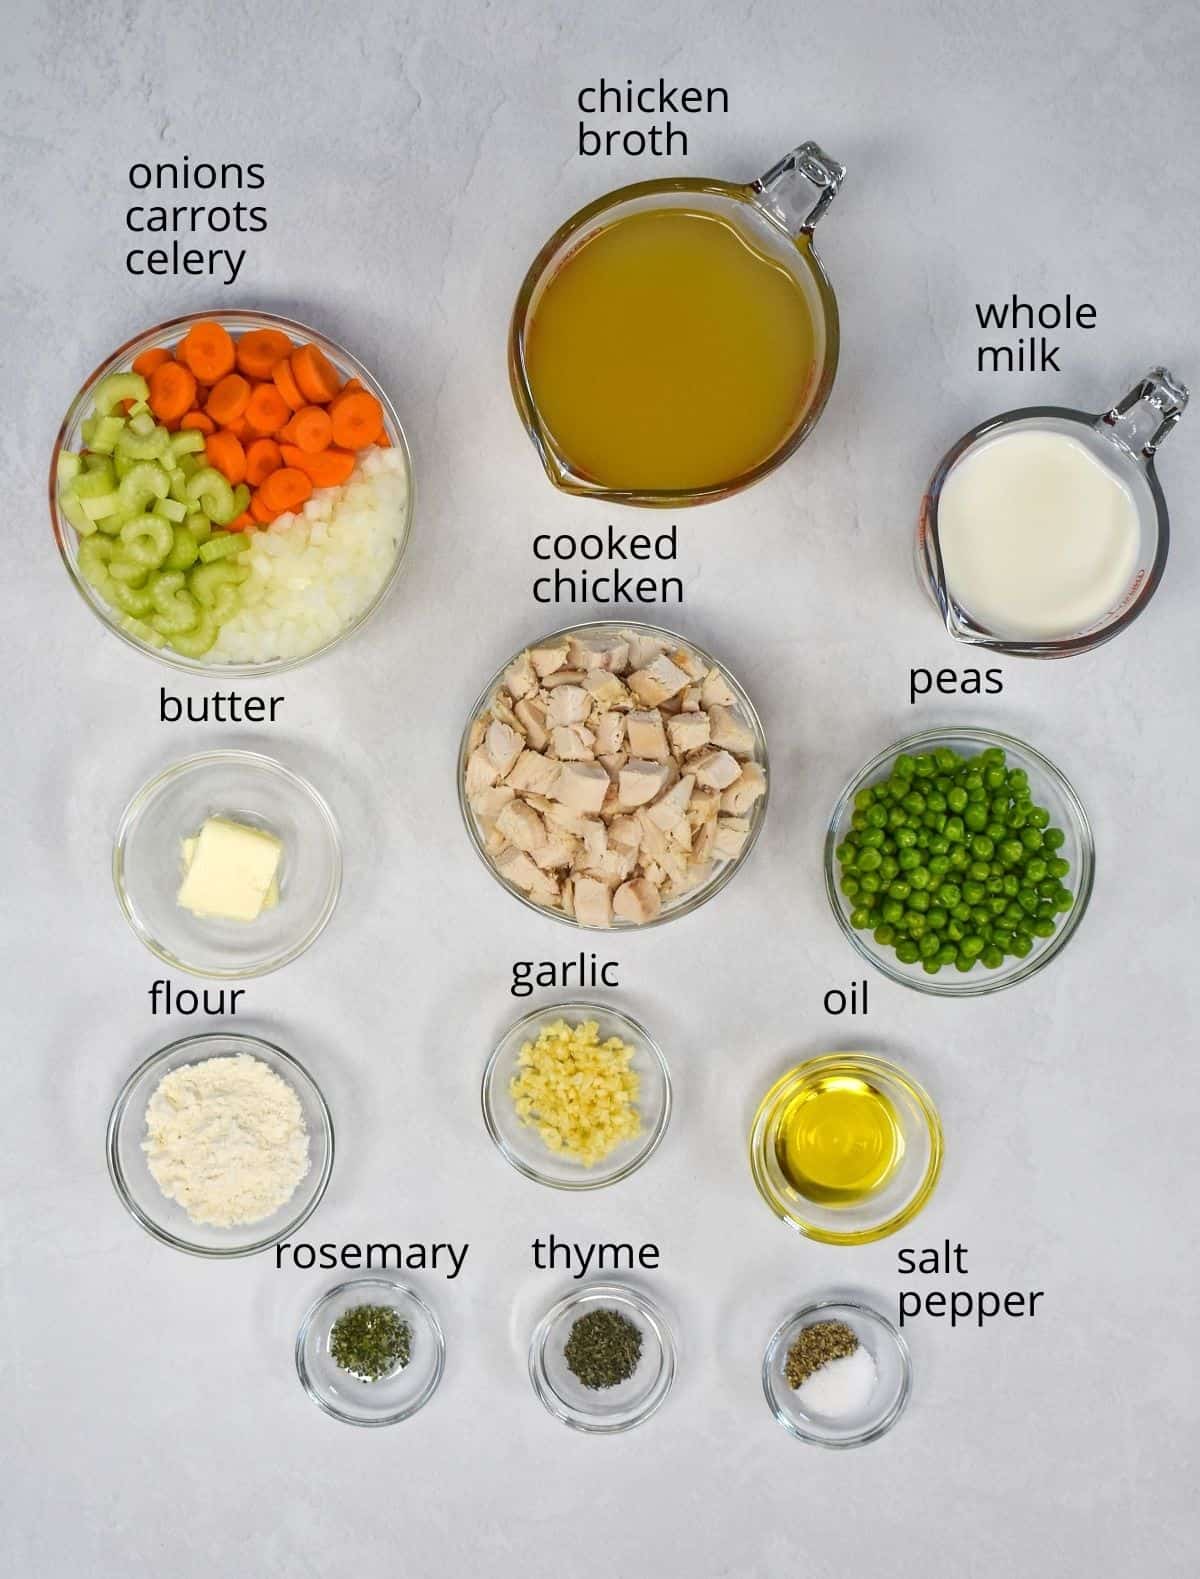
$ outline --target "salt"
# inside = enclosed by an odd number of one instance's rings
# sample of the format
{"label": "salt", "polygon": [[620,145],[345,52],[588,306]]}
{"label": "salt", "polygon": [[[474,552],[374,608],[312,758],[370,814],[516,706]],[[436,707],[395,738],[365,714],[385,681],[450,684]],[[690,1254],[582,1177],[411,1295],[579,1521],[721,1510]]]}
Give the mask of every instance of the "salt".
{"label": "salt", "polygon": [[877,1382],[877,1369],[871,1353],[860,1343],[853,1353],[822,1365],[807,1378],[795,1395],[807,1413],[837,1419],[842,1419],[861,1414],[869,1404]]}

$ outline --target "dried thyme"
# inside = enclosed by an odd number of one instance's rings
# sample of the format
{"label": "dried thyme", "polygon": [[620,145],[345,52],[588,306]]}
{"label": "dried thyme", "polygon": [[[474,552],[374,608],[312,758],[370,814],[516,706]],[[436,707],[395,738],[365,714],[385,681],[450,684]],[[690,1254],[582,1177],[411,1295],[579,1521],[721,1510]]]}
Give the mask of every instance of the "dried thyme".
{"label": "dried thyme", "polygon": [[340,1369],[365,1382],[375,1381],[408,1364],[411,1354],[412,1331],[410,1325],[390,1307],[363,1304],[348,1309],[334,1323],[330,1331],[329,1348],[331,1356]]}
{"label": "dried thyme", "polygon": [[832,1361],[850,1356],[859,1348],[859,1341],[855,1333],[847,1324],[837,1321],[822,1321],[807,1326],[799,1333],[789,1349],[784,1366],[786,1380],[791,1388],[798,1389],[817,1370]]}
{"label": "dried thyme", "polygon": [[634,1374],[641,1356],[643,1341],[640,1329],[617,1310],[598,1309],[587,1313],[575,1320],[564,1348],[564,1356],[569,1369],[585,1388],[596,1390],[614,1387],[626,1381]]}

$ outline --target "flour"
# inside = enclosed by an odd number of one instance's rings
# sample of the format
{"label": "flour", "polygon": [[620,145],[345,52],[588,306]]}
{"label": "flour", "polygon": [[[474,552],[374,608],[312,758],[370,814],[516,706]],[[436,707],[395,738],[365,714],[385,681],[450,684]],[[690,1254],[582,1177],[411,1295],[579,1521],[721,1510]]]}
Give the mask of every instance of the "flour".
{"label": "flour", "polygon": [[164,1195],[180,1204],[193,1222],[222,1228],[262,1221],[287,1203],[310,1168],[309,1141],[300,1102],[293,1088],[266,1064],[246,1053],[179,1066],[161,1079],[146,1108],[146,1137],[141,1144],[151,1173]]}

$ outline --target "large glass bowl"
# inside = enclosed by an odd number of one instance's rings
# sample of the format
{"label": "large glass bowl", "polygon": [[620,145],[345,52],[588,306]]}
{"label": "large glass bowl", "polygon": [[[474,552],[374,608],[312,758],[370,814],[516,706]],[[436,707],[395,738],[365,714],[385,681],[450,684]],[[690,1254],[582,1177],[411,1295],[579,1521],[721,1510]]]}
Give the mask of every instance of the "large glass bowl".
{"label": "large glass bowl", "polygon": [[[265,675],[293,668],[335,648],[369,619],[395,584],[411,534],[413,510],[413,484],[411,456],[400,421],[388,397],[371,373],[348,351],[313,328],[287,318],[256,311],[238,309],[192,313],[154,325],[123,344],[90,375],[69,406],[53,446],[49,471],[49,500],[51,524],[57,548],[79,594],[104,626],[127,645],[172,667],[197,674],[233,675]],[[97,385],[111,373],[128,370],[134,358],[151,347],[179,342],[194,322],[216,321],[234,335],[261,328],[278,329],[294,340],[315,343],[345,378],[356,378],[381,402],[385,429],[394,447],[403,455],[407,490],[405,513],[392,569],[373,601],[330,641],[301,656],[276,658],[262,663],[213,662],[206,657],[192,659],[168,649],[151,647],[120,627],[114,612],[85,581],[78,566],[79,535],[62,514],[58,498],[57,462],[62,449],[77,452],[81,447],[81,425],[91,412]]]}
{"label": "large glass bowl", "polygon": [[[569,926],[587,930],[607,930],[613,932],[643,931],[691,913],[721,890],[747,861],[761,830],[772,788],[765,734],[753,702],[731,671],[695,642],[665,628],[633,621],[586,621],[539,636],[508,657],[482,691],[470,711],[462,734],[458,763],[458,796],[463,819],[475,850],[495,881],[527,908]],[[766,774],[766,790],[749,813],[750,829],[742,849],[734,860],[717,861],[706,883],[673,900],[664,900],[660,914],[646,923],[630,922],[614,916],[608,929],[591,928],[555,908],[539,904],[500,874],[486,849],[483,833],[466,795],[465,777],[472,727],[476,718],[486,711],[507,670],[528,647],[551,645],[564,638],[579,635],[616,636],[625,631],[660,639],[694,654],[700,661],[719,670],[729,686],[739,712],[755,736],[752,759]]]}
{"label": "large glass bowl", "polygon": [[[546,1005],[526,1015],[506,1032],[490,1057],[483,1076],[482,1101],[485,1124],[499,1151],[516,1170],[538,1183],[566,1190],[585,1190],[599,1188],[626,1178],[643,1165],[657,1148],[666,1132],[672,1105],[670,1076],[662,1051],[646,1029],[631,1018],[599,1003],[570,1002]],[[537,1037],[540,1028],[561,1018],[574,1025],[595,1019],[601,1043],[614,1036],[635,1050],[630,1068],[639,1076],[638,1110],[642,1121],[640,1134],[621,1143],[593,1167],[586,1167],[568,1155],[549,1150],[534,1125],[524,1124],[517,1114],[508,1087],[518,1069],[521,1047]]]}
{"label": "large glass bowl", "polygon": [[[257,1037],[219,1032],[183,1038],[155,1052],[133,1071],[115,1101],[108,1124],[106,1147],[109,1173],[119,1198],[132,1216],[157,1240],[179,1250],[205,1258],[226,1259],[257,1253],[298,1230],[316,1208],[327,1188],[334,1160],[334,1133],[331,1115],[319,1088],[299,1062],[282,1049]],[[180,1204],[164,1195],[150,1171],[142,1148],[147,1104],[163,1077],[182,1065],[247,1054],[263,1062],[291,1087],[299,1099],[309,1139],[310,1168],[291,1199],[268,1218],[249,1224],[227,1227],[194,1223]]]}
{"label": "large glass bowl", "polygon": [[[900,740],[872,758],[848,783],[831,815],[825,839],[824,866],[827,896],[839,925],[862,958],[896,982],[933,995],[962,998],[989,994],[1030,978],[1056,957],[1075,933],[1088,906],[1094,879],[1095,851],[1091,826],[1079,797],[1064,775],[1035,748],[1007,734],[980,728],[933,729]],[[920,962],[909,966],[898,959],[892,949],[878,944],[870,932],[850,926],[851,906],[839,886],[840,869],[835,852],[849,828],[857,792],[886,777],[897,755],[927,753],[946,746],[964,756],[976,756],[991,746],[1004,750],[1008,767],[1021,767],[1028,776],[1033,802],[1049,810],[1051,825],[1062,829],[1066,839],[1058,854],[1071,864],[1065,882],[1072,890],[1075,902],[1048,939],[1036,938],[1032,950],[1025,958],[1010,956],[994,971],[979,964],[967,974],[948,967],[934,976],[924,972]]]}

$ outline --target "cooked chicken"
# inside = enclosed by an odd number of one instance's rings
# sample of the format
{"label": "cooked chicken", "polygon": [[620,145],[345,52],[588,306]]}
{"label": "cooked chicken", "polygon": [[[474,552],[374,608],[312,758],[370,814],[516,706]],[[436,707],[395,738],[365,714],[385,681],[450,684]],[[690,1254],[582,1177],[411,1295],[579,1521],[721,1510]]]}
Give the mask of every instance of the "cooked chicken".
{"label": "cooked chicken", "polygon": [[656,707],[687,688],[690,676],[664,655],[660,654],[646,667],[631,674],[628,680],[629,688],[645,707]]}
{"label": "cooked chicken", "polygon": [[636,923],[644,923],[654,919],[661,913],[661,899],[659,891],[650,881],[643,877],[630,880],[617,889],[612,902],[613,912],[620,918]]}
{"label": "cooked chicken", "polygon": [[547,721],[550,728],[584,722],[588,717],[591,706],[591,698],[584,687],[566,683],[551,692],[547,713]]}
{"label": "cooked chicken", "polygon": [[524,742],[520,734],[507,723],[499,720],[494,720],[488,727],[485,737],[485,748],[500,777],[506,776],[522,751]]}
{"label": "cooked chicken", "polygon": [[603,805],[610,782],[607,771],[600,763],[568,762],[561,764],[552,789],[547,793],[554,799],[576,811],[587,813],[598,813]]}
{"label": "cooked chicken", "polygon": [[710,719],[706,713],[699,711],[684,711],[667,722],[667,730],[672,751],[678,756],[682,756],[693,750],[698,750],[710,742]]}
{"label": "cooked chicken", "polygon": [[728,751],[710,748],[689,762],[689,767],[695,774],[697,782],[703,787],[724,790],[738,779],[741,772],[741,765]]}
{"label": "cooked chicken", "polygon": [[620,804],[627,809],[641,806],[655,799],[666,786],[670,776],[667,764],[658,762],[631,758],[621,772],[619,779],[619,790]]}
{"label": "cooked chicken", "polygon": [[666,762],[671,754],[661,714],[657,709],[631,711],[625,717],[629,751],[633,756],[657,761]]}
{"label": "cooked chicken", "polygon": [[758,799],[766,794],[766,775],[760,764],[751,761],[743,767],[739,777],[721,796],[721,811],[737,816],[745,816]]}
{"label": "cooked chicken", "polygon": [[715,703],[708,711],[710,738],[713,744],[741,757],[747,757],[753,754],[755,741],[752,729],[730,707]]}
{"label": "cooked chicken", "polygon": [[611,922],[612,897],[610,888],[604,882],[585,876],[576,876],[573,882],[573,900],[575,917],[582,925],[603,928],[607,928]]}

